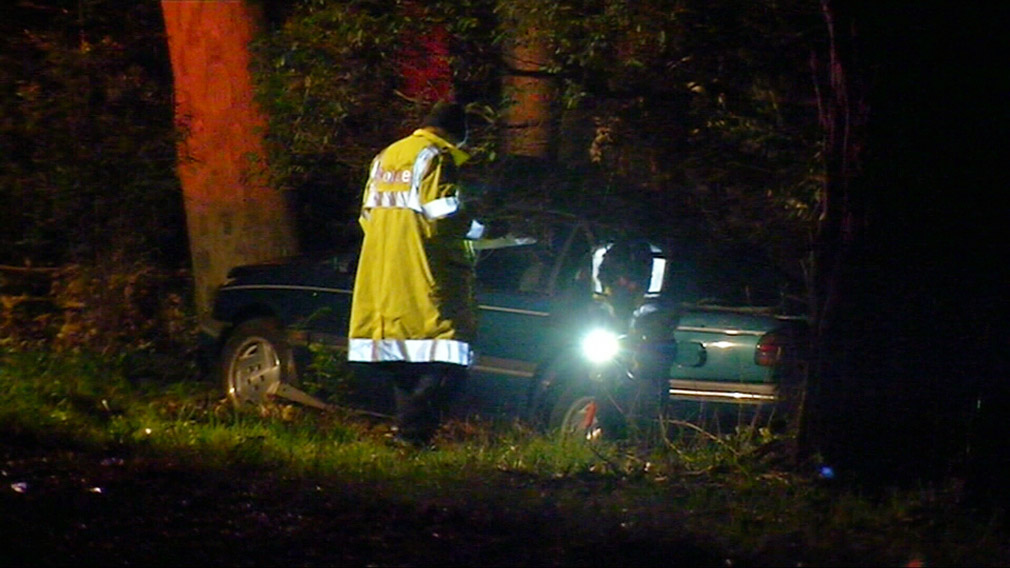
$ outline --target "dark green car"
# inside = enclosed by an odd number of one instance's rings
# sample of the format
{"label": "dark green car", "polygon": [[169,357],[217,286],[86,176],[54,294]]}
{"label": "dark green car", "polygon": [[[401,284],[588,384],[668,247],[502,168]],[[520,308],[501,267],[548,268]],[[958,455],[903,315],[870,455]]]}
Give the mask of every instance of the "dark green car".
{"label": "dark green car", "polygon": [[[763,408],[780,407],[803,367],[798,348],[803,318],[778,316],[773,309],[753,306],[730,307],[684,302],[670,294],[671,282],[684,275],[656,248],[646,301],[667,315],[667,327],[645,344],[623,334],[623,326],[599,317],[595,271],[605,249],[581,224],[541,239],[502,239],[478,243],[477,283],[480,324],[476,360],[462,408],[486,415],[519,417],[595,437],[613,416],[633,413],[633,408],[658,408],[654,404],[634,405],[631,397],[659,403],[658,409],[680,401],[700,405]],[[307,372],[305,352],[314,344],[345,348],[357,252],[301,257],[234,268],[217,293],[210,330],[216,339],[216,354],[227,395],[237,404],[256,403],[271,395],[290,391]]]}

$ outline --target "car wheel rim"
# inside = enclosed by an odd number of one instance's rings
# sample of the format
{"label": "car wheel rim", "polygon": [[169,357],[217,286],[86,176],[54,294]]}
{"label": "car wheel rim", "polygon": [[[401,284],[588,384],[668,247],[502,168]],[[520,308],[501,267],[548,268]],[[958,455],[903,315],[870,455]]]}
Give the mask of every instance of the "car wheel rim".
{"label": "car wheel rim", "polygon": [[248,337],[235,351],[228,370],[229,386],[229,396],[237,403],[242,404],[263,402],[272,386],[281,382],[281,368],[279,356],[272,343],[261,337]]}
{"label": "car wheel rim", "polygon": [[563,423],[563,432],[566,437],[578,438],[592,441],[600,439],[603,433],[597,414],[598,408],[595,398],[591,397],[583,397],[571,405]]}

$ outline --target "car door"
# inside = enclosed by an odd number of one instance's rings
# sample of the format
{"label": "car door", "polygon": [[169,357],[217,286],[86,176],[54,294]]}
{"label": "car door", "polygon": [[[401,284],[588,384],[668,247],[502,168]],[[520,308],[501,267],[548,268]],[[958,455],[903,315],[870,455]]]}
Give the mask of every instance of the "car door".
{"label": "car door", "polygon": [[540,364],[547,360],[569,339],[562,323],[570,311],[571,297],[567,285],[573,278],[585,248],[571,247],[570,233],[562,232],[560,243],[549,240],[533,243],[485,247],[478,250],[477,273],[477,296],[479,325],[477,345],[477,359],[471,373],[473,390],[481,396],[496,401],[498,413],[517,411]]}
{"label": "car door", "polygon": [[551,259],[545,255],[542,246],[534,244],[498,248],[480,251],[477,267],[477,297],[479,322],[478,343],[478,360],[473,371],[491,375],[529,379],[533,375],[544,346],[548,339],[551,304],[549,291],[544,286],[544,275],[551,271]]}

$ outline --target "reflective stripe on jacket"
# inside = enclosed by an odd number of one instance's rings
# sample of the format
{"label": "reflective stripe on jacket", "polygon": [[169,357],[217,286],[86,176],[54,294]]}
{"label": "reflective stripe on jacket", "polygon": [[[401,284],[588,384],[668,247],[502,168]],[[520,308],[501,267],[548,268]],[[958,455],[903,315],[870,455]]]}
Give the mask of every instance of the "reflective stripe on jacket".
{"label": "reflective stripe on jacket", "polygon": [[473,292],[473,250],[467,240],[480,238],[484,227],[464,213],[457,191],[455,169],[469,156],[429,130],[421,129],[384,149],[372,162],[359,219],[364,235],[354,288],[349,330],[349,360],[357,362],[401,361],[414,362],[442,362],[469,365],[474,356],[471,344],[477,329]]}

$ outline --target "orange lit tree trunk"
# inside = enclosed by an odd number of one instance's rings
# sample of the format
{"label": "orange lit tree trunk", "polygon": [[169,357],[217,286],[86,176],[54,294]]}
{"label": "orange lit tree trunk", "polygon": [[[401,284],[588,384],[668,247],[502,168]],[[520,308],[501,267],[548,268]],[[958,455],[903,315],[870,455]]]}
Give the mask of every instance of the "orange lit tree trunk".
{"label": "orange lit tree trunk", "polygon": [[503,90],[506,101],[503,111],[505,125],[503,150],[506,155],[548,159],[552,156],[554,137],[551,104],[557,95],[553,79],[546,71],[551,53],[547,37],[538,32],[519,16],[509,23],[509,37],[505,43],[503,56],[506,67]]}
{"label": "orange lit tree trunk", "polygon": [[293,253],[296,247],[292,218],[282,193],[270,187],[265,169],[262,135],[265,119],[254,104],[248,45],[261,15],[251,3],[239,0],[163,0],[161,4],[165,21],[174,82],[176,120],[180,130],[178,173],[182,184],[195,283],[195,297],[198,314],[202,319],[208,315],[215,287],[224,281],[227,271],[235,265]]}

